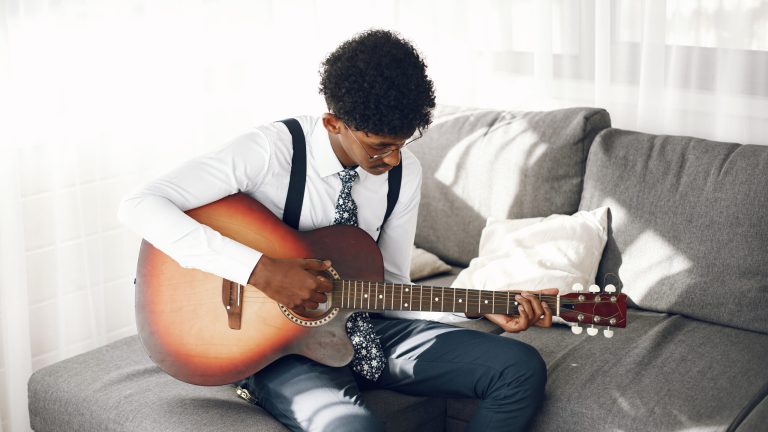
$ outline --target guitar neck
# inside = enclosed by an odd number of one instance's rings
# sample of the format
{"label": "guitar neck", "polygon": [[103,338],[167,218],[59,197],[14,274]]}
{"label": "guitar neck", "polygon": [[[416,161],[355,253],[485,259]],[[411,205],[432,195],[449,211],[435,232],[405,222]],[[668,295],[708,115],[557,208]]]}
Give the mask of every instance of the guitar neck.
{"label": "guitar neck", "polygon": [[[374,311],[383,311],[387,310],[402,311],[451,312],[470,314],[516,314],[518,305],[515,296],[521,291],[495,291],[433,286],[350,280],[335,280],[331,306],[341,308]],[[559,317],[559,296],[535,294],[539,300],[548,302],[557,313]]]}

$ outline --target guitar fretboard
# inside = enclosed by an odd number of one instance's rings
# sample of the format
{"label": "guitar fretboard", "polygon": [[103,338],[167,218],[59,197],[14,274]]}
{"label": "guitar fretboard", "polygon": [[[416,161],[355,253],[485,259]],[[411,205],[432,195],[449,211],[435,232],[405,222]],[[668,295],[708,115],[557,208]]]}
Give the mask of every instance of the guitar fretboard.
{"label": "guitar fretboard", "polygon": [[[476,314],[517,314],[518,304],[514,296],[520,292],[506,291],[496,291],[390,283],[348,280],[334,280],[332,307],[373,311],[393,310],[400,311],[419,311],[450,312]],[[557,297],[537,294],[538,300],[557,301]]]}

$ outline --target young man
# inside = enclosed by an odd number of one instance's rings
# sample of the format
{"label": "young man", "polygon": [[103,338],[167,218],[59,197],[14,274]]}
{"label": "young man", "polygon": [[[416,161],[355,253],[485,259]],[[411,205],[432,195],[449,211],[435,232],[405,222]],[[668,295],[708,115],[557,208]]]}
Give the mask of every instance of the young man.
{"label": "young man", "polygon": [[[322,64],[320,89],[330,111],[319,117],[296,117],[306,142],[306,177],[298,227],[305,231],[334,224],[357,225],[377,240],[384,259],[386,281],[409,284],[410,254],[414,239],[420,195],[421,167],[412,153],[405,148],[429,125],[435,102],[433,84],[426,74],[426,65],[411,44],[391,32],[372,29],[340,45]],[[356,313],[346,323],[355,353],[349,367],[329,367],[297,355],[285,356],[240,382],[262,407],[292,430],[333,431],[382,431],[381,422],[369,412],[360,392],[366,388],[385,388],[416,395],[477,398],[482,400],[468,430],[525,430],[543,397],[546,369],[536,349],[515,340],[429,321],[395,319]],[[252,284],[274,300],[296,310],[316,308],[330,290],[330,281],[321,274],[331,263],[312,259],[274,259],[224,236],[182,213],[240,191],[248,194],[282,218],[286,207],[293,153],[292,136],[285,124],[277,122],[255,128],[214,153],[194,159],[124,199],[119,212],[122,221],[185,267],[194,267],[242,284]],[[550,308],[528,295],[519,297],[519,316],[488,316],[507,331],[523,331],[530,325],[551,326]],[[399,165],[401,170],[400,194],[389,218],[385,221],[390,170]]]}

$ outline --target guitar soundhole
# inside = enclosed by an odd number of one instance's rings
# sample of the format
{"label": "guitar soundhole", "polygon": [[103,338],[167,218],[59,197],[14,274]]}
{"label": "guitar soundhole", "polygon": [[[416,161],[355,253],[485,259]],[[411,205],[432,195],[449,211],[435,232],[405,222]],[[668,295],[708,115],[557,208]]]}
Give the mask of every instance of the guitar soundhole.
{"label": "guitar soundhole", "polygon": [[[326,293],[327,297],[326,303],[320,304],[317,309],[307,310],[307,316],[300,316],[282,304],[278,304],[281,311],[291,321],[299,325],[310,327],[317,327],[325,324],[332,320],[339,312],[339,308],[331,308],[333,294],[331,292]],[[336,270],[331,267],[327,271],[333,279],[337,280],[341,277]]]}

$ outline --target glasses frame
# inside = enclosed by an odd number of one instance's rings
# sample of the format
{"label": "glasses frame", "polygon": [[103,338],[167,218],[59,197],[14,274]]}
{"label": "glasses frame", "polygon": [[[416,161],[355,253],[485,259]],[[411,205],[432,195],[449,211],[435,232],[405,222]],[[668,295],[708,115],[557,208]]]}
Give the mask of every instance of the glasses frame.
{"label": "glasses frame", "polygon": [[419,136],[396,147],[378,154],[371,155],[367,150],[365,146],[355,137],[351,128],[345,123],[344,124],[349,133],[365,152],[369,159],[369,162],[371,162],[382,159],[390,155],[396,151],[400,151],[415,141],[423,137],[423,133],[419,130]]}

